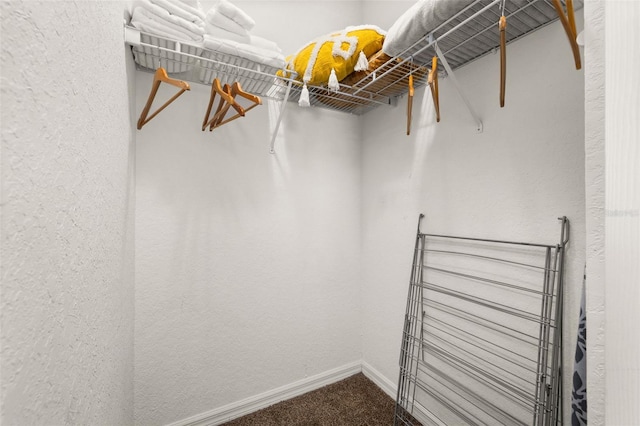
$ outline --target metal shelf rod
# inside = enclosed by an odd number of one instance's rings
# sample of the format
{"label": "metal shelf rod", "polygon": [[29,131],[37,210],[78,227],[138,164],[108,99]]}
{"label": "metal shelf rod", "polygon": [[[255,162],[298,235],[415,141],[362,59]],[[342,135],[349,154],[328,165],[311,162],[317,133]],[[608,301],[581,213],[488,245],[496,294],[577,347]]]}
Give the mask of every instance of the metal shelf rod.
{"label": "metal shelf rod", "polygon": [[464,252],[459,252],[443,250],[425,249],[426,252],[434,253],[447,254],[472,257],[482,259],[495,261],[509,264],[519,266],[537,269],[546,270],[543,266],[539,266],[535,265],[512,261],[494,257],[478,255]]}
{"label": "metal shelf rod", "polygon": [[482,277],[444,269],[438,268],[431,266],[424,266],[424,268],[430,270],[447,274],[453,275],[471,280],[478,281],[490,284],[493,284],[504,287],[518,290],[538,295],[543,295],[553,297],[553,294],[550,294],[528,288],[505,282]]}
{"label": "metal shelf rod", "polygon": [[517,245],[538,247],[545,248],[554,248],[558,246],[554,245],[550,245],[533,243],[502,240],[486,239],[470,237],[464,237],[447,235],[437,234],[421,234],[428,237],[432,237],[452,239],[473,241],[493,243],[506,244]]}
{"label": "metal shelf rod", "polygon": [[[433,300],[427,300],[426,305],[439,311],[473,323],[481,326],[490,330],[503,332],[506,330],[522,336],[527,337],[533,340],[537,340],[537,336],[530,335],[511,327],[506,326],[497,322],[486,319],[470,313],[469,312],[460,310]],[[539,346],[532,342],[526,340],[522,337],[515,336],[509,334],[508,336],[521,342],[538,348]],[[476,320],[470,320],[465,316],[476,318]],[[497,327],[492,327],[486,324],[488,323]],[[477,320],[481,318],[482,322]]]}
{"label": "metal shelf rod", "polygon": [[[452,328],[461,333],[468,336],[509,353],[532,363],[537,363],[537,361],[510,349],[480,337],[460,328],[447,323],[438,318],[430,315],[426,315],[425,318],[436,322],[446,326]],[[491,354],[494,355],[522,368],[530,371],[536,374],[536,370],[530,368],[530,367],[520,364],[515,361],[494,353]],[[425,325],[425,327],[432,327],[457,339],[462,341],[462,338],[457,336],[454,334],[432,325]],[[489,352],[489,350],[476,344],[470,343],[473,346],[477,347],[485,352]]]}
{"label": "metal shelf rod", "polygon": [[[439,370],[430,370],[425,372],[426,375],[459,397],[480,410],[495,420],[503,424],[507,423],[504,418],[508,418],[508,424],[517,424],[526,425],[526,423],[520,421],[494,403],[476,394],[467,391],[464,385],[450,376]],[[494,414],[500,414],[501,418],[496,417]],[[466,391],[467,396],[465,397],[462,393]],[[480,402],[486,409],[478,405]],[[477,403],[472,402],[473,398]],[[436,377],[439,377],[443,380],[440,380]],[[526,408],[524,404],[522,408]],[[494,412],[487,411],[489,409]],[[454,390],[459,388],[459,391]],[[447,385],[449,382],[451,386]]]}
{"label": "metal shelf rod", "polygon": [[513,308],[507,305],[491,301],[491,300],[456,291],[450,290],[432,283],[426,282],[420,287],[430,290],[472,303],[500,312],[526,320],[535,323],[539,323],[549,327],[551,327],[548,320],[538,319],[538,316],[532,313],[526,311]]}

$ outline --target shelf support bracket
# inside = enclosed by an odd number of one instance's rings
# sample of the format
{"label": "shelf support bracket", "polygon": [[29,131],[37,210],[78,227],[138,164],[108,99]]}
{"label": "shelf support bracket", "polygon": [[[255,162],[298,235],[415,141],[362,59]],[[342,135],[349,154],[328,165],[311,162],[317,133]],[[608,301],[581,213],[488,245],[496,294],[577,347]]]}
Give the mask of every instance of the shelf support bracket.
{"label": "shelf support bracket", "polygon": [[139,31],[127,26],[125,21],[124,30],[124,34],[125,44],[128,44],[134,46],[140,46],[141,42],[141,38],[140,31]]}
{"label": "shelf support bracket", "polygon": [[284,98],[281,102],[280,112],[273,132],[270,144],[270,153],[273,154],[275,153],[275,148],[274,150],[275,143],[279,130],[280,125],[284,115],[290,92],[292,86],[293,80],[290,79],[288,82]]}
{"label": "shelf support bracket", "polygon": [[445,57],[443,53],[436,42],[434,46],[436,53],[439,59],[442,63],[447,73],[454,85],[460,96],[464,102],[469,112],[476,124],[476,131],[481,134],[483,130],[483,125],[477,114],[473,108],[471,104],[465,95],[459,83]]}

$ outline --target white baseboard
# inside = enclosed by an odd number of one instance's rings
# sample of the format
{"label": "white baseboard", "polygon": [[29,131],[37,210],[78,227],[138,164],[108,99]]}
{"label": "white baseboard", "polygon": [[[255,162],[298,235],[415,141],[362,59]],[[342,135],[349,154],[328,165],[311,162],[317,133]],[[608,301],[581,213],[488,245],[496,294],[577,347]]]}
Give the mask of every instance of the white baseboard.
{"label": "white baseboard", "polygon": [[357,361],[281,387],[267,392],[232,403],[207,412],[203,413],[172,423],[166,426],[210,426],[217,425],[256,411],[282,401],[295,397],[341,380],[358,373],[362,371],[362,363]]}
{"label": "white baseboard", "polygon": [[397,385],[383,375],[371,365],[363,361],[362,362],[362,370],[363,374],[373,382],[392,398],[395,401],[397,394]]}

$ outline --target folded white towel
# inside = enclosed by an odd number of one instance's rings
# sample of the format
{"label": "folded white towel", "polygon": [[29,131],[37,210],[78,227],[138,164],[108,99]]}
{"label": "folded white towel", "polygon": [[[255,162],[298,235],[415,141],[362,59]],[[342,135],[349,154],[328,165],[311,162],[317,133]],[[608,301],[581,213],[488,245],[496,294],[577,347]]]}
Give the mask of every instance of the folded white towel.
{"label": "folded white towel", "polygon": [[213,25],[208,22],[205,27],[205,34],[213,37],[219,39],[231,40],[240,43],[252,45],[259,48],[272,51],[279,53],[283,53],[278,45],[274,42],[258,36],[250,35],[240,35],[236,33],[228,31],[222,28]]}
{"label": "folded white towel", "polygon": [[202,10],[199,0],[176,0],[174,1],[179,2],[191,7]]}
{"label": "folded white towel", "polygon": [[[201,43],[202,39],[195,39],[189,34],[180,31],[176,31],[156,21],[141,17],[139,10],[137,16],[131,20],[131,24],[143,32],[158,36],[181,41],[185,41],[195,43]],[[133,13],[136,13],[135,8]]]}
{"label": "folded white towel", "polygon": [[251,41],[252,37],[248,34],[242,35],[232,32],[226,30],[217,26],[215,26],[207,22],[204,33],[216,38],[231,40],[241,43],[252,44]]}
{"label": "folded white towel", "polygon": [[131,24],[135,27],[143,31],[181,41],[200,42],[203,40],[203,30],[195,32],[191,31],[180,25],[177,25],[154,14],[144,7],[139,6],[134,9],[131,20]]}
{"label": "folded white towel", "polygon": [[234,21],[242,27],[248,31],[250,31],[255,25],[255,21],[251,17],[238,7],[231,3],[227,0],[221,0],[213,7],[221,13]]}
{"label": "folded white towel", "polygon": [[281,69],[285,66],[284,56],[280,53],[269,50],[263,49],[250,45],[236,42],[229,40],[219,39],[205,34],[203,45],[206,49],[240,57],[262,64]]}
{"label": "folded white towel", "polygon": [[187,20],[187,21],[195,23],[201,26],[204,22],[205,16],[204,12],[198,8],[195,8],[179,0],[149,0],[153,3],[167,10],[170,14],[175,15]]}
{"label": "folded white towel", "polygon": [[177,15],[173,15],[167,10],[153,3],[149,0],[143,0],[139,3],[142,7],[152,14],[151,18],[160,20],[163,22],[168,22],[176,26],[180,26],[186,30],[195,34],[204,35],[204,22],[198,23],[191,22]]}
{"label": "folded white towel", "polygon": [[280,53],[282,53],[282,51],[278,44],[270,40],[257,36],[251,35],[249,44],[250,44],[256,47]]}
{"label": "folded white towel", "polygon": [[388,31],[383,44],[382,51],[389,56],[397,56],[448,19],[464,8],[469,2],[446,0],[421,0],[416,3],[397,19]]}
{"label": "folded white towel", "polygon": [[248,38],[249,34],[248,30],[241,26],[236,22],[230,18],[226,16],[221,13],[214,7],[207,12],[206,17],[206,22],[212,25],[237,34]]}

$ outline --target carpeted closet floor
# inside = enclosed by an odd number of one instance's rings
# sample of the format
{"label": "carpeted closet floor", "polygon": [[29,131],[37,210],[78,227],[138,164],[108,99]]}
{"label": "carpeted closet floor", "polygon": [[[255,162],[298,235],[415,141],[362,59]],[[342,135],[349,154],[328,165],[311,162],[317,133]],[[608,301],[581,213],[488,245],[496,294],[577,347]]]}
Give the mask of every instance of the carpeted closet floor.
{"label": "carpeted closet floor", "polygon": [[393,424],[395,401],[361,373],[343,380],[308,393],[274,405],[224,424],[224,426],[280,426],[284,425],[311,426],[372,426],[381,425],[388,426]]}

